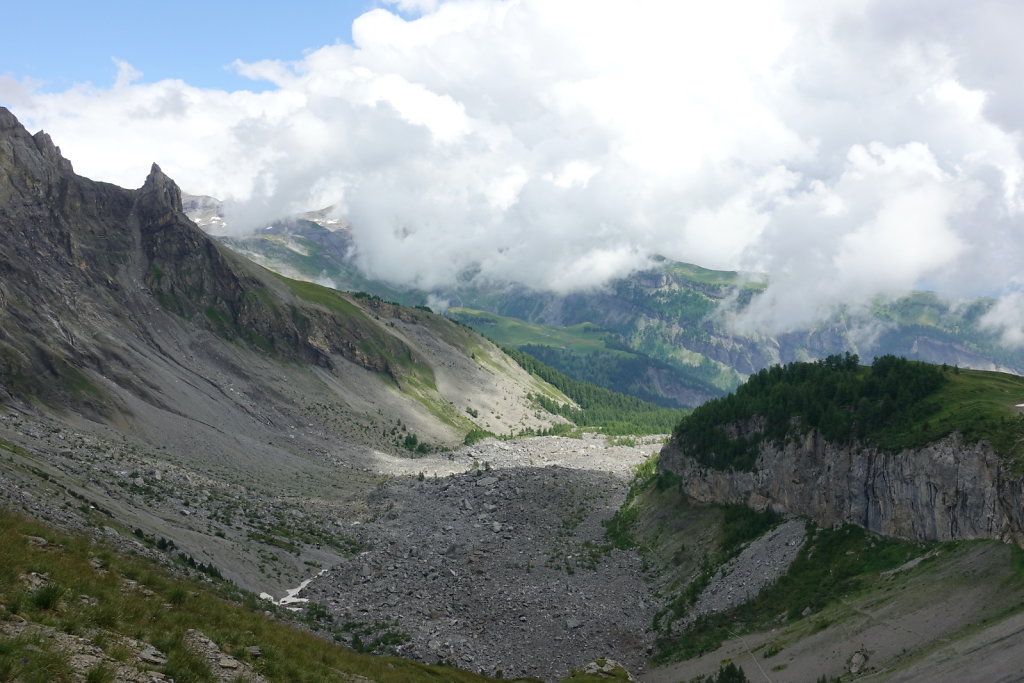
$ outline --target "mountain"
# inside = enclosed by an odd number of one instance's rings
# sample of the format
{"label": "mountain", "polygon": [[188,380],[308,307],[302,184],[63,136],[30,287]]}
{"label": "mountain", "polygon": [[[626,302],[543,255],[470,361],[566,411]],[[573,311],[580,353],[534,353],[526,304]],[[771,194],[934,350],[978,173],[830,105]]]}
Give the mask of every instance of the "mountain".
{"label": "mountain", "polygon": [[[396,403],[391,412],[422,427],[432,439],[450,443],[477,426],[502,431],[549,426],[558,420],[537,420],[524,394],[548,391],[478,336],[427,312],[402,308],[372,298],[347,296],[321,287],[282,278],[230,253],[202,232],[184,215],[179,188],[155,166],[139,191],[126,190],[78,177],[43,132],[30,137],[6,110],[0,128],[4,136],[0,218],[5,236],[0,343],[0,372],[9,397],[32,395],[45,401],[70,402],[93,415],[128,416],[137,400],[188,415],[191,406],[164,391],[169,382],[156,382],[158,376],[234,374],[233,381],[245,381],[235,364],[283,362],[312,369],[306,381],[322,384],[321,392],[336,393],[329,383],[352,375],[361,376],[369,401]],[[483,398],[475,409],[485,416],[471,419],[448,399],[468,401],[496,390],[495,381],[506,381],[518,404],[502,420]],[[449,352],[442,364],[437,351]]]}
{"label": "mountain", "polygon": [[[306,572],[305,557],[285,557],[283,567],[259,569],[243,539],[257,528],[224,539],[202,531],[186,514],[195,494],[175,489],[176,481],[203,482],[201,498],[237,497],[240,491],[264,490],[272,502],[292,490],[315,497],[320,486],[309,487],[302,482],[335,464],[347,473],[334,472],[320,484],[352,492],[353,500],[337,495],[314,516],[354,514],[365,506],[358,498],[378,481],[369,464],[384,455],[418,455],[462,443],[466,433],[540,431],[567,422],[538,406],[534,396],[571,404],[560,392],[526,372],[493,345],[466,328],[433,314],[283,278],[233,254],[199,229],[184,215],[179,188],[155,165],[139,190],[128,190],[79,177],[45,133],[29,135],[10,112],[2,108],[0,120],[0,402],[4,407],[3,440],[17,453],[47,453],[49,460],[23,455],[22,467],[45,471],[125,525],[207,554],[229,577],[250,588],[276,592]],[[94,482],[77,458],[78,448],[108,454],[103,468],[141,495],[124,499],[116,486]],[[324,537],[341,550],[348,545],[333,523]],[[339,553],[310,547],[318,563]]]}
{"label": "mountain", "polygon": [[656,660],[666,663],[653,681],[688,680],[711,671],[727,657],[746,663],[752,655],[785,680],[811,680],[872,674],[883,680],[1013,680],[1024,665],[1021,654],[1024,584],[1019,570],[1024,534],[1024,422],[1019,405],[1024,401],[1024,377],[938,366],[883,355],[864,367],[850,354],[759,371],[730,395],[705,403],[682,420],[643,484],[636,485],[614,528],[631,542],[647,547],[647,562],[659,568],[666,605],[655,618],[658,640]]}
{"label": "mountain", "polygon": [[689,408],[734,389],[749,375],[775,364],[823,358],[834,353],[854,352],[867,359],[888,354],[976,369],[1024,373],[1024,352],[1001,346],[997,334],[981,329],[979,321],[995,302],[985,299],[951,304],[928,292],[917,292],[893,301],[877,301],[867,310],[841,310],[810,328],[777,335],[740,334],[728,326],[723,311],[743,311],[768,283],[762,276],[709,269],[655,258],[648,269],[611,281],[598,290],[561,295],[520,286],[478,282],[469,276],[457,286],[426,292],[374,280],[359,269],[350,226],[328,230],[308,214],[304,219],[276,223],[255,235],[221,237],[222,243],[272,269],[294,277],[367,292],[412,305],[443,302],[447,314],[505,345],[520,349],[573,377],[666,405]]}
{"label": "mountain", "polygon": [[[428,668],[440,660],[496,677],[527,676],[561,679],[574,665],[612,655],[632,667],[643,666],[651,606],[635,553],[604,546],[602,522],[621,501],[633,466],[660,440],[635,437],[637,428],[668,430],[680,413],[568,380],[533,360],[528,370],[475,331],[424,309],[400,306],[366,293],[345,293],[271,272],[219,244],[187,218],[178,186],[155,165],[140,188],[132,191],[78,176],[44,132],[31,136],[6,109],[0,109],[0,505],[97,542],[84,562],[23,564],[22,556],[2,554],[0,676],[30,674],[46,681],[54,646],[27,658],[20,630],[53,632],[58,605],[66,625],[88,623],[101,630],[92,645],[58,636],[59,643],[102,650],[102,662],[138,654],[140,633],[165,654],[139,665],[169,675],[191,668],[185,651],[219,655],[241,658],[273,680],[295,680],[280,651],[256,662],[239,649],[252,636],[174,605],[190,603],[188,588],[166,593],[164,581],[145,568],[105,574],[100,589],[70,567],[107,571],[113,552],[134,554],[217,586],[252,612],[269,610],[356,650],[413,657],[419,664],[366,663],[354,674],[396,669],[374,680],[403,680],[403,670],[456,681],[481,678]],[[631,436],[612,439],[582,432],[584,427],[628,430]],[[140,617],[137,609],[172,609],[171,621]],[[147,599],[144,608],[115,596],[136,589]],[[56,541],[45,550],[60,556],[73,541]],[[132,634],[131,652],[123,652],[123,635]],[[87,597],[69,602],[69,589]]]}
{"label": "mountain", "polygon": [[[754,371],[756,360],[859,341],[853,319],[790,341],[732,339],[705,313],[726,298],[754,297],[759,285],[748,277],[664,262],[600,291],[566,297],[469,283],[448,293],[462,312],[507,341],[614,383],[669,381],[641,370],[645,362],[667,374],[697,359],[689,388],[751,373],[733,395],[708,401],[679,423],[679,413],[572,379],[513,348],[508,354],[457,322],[362,291],[347,294],[266,270],[212,239],[187,218],[179,188],[155,166],[140,189],[128,190],[79,177],[45,134],[29,135],[8,111],[0,109],[0,504],[47,523],[45,527],[0,510],[0,677],[50,680],[77,675],[99,681],[151,671],[192,681],[255,674],[271,679],[482,680],[479,676],[430,666],[441,661],[498,678],[559,679],[580,662],[594,661],[569,680],[628,676],[608,655],[651,682],[740,677],[736,662],[789,681],[874,675],[891,680],[1005,680],[1021,670],[1024,588],[1020,544],[1022,379],[1010,375],[923,364],[883,355],[864,368],[852,353]],[[969,326],[985,302],[955,311],[917,294],[900,305],[876,306],[873,319],[919,349],[994,356],[999,351]],[[349,230],[326,214],[271,226],[259,240],[294,254],[297,266],[340,258],[353,269]],[[264,610],[347,646],[324,652],[313,641],[267,627]],[[679,424],[658,458],[649,455],[662,439],[637,437],[632,431]],[[356,657],[352,651],[399,654],[419,662]],[[633,347],[638,341],[667,351],[665,360]],[[218,204],[203,198],[192,205],[217,218]],[[671,340],[692,344],[673,362]],[[213,588],[178,583],[163,568]],[[598,424],[615,438],[583,432]],[[497,439],[512,432],[547,437]]]}

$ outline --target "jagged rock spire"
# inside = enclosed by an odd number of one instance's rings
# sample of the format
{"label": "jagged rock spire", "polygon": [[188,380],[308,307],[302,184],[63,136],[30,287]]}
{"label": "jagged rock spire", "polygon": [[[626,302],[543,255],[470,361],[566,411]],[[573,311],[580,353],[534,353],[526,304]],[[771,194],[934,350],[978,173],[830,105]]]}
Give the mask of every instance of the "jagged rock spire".
{"label": "jagged rock spire", "polygon": [[5,107],[0,106],[0,133],[8,131],[12,129],[17,129],[22,127],[17,118]]}
{"label": "jagged rock spire", "polygon": [[162,172],[157,164],[153,163],[151,170],[145,182],[138,192],[137,207],[140,213],[151,219],[155,219],[182,212],[182,204],[181,191],[175,182]]}
{"label": "jagged rock spire", "polygon": [[61,177],[73,173],[71,163],[62,157],[59,150],[45,132],[41,131],[32,136],[8,109],[0,106],[0,205],[19,200],[28,201],[37,201],[48,194]]}

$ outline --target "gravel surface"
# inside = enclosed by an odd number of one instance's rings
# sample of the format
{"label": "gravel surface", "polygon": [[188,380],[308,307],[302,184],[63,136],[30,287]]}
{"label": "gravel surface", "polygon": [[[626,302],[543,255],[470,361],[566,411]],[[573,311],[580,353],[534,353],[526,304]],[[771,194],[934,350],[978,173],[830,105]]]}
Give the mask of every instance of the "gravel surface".
{"label": "gravel surface", "polygon": [[345,640],[359,639],[363,645],[392,631],[406,634],[410,639],[396,649],[403,655],[428,662],[442,661],[491,674],[558,679],[589,660],[611,656],[638,673],[654,640],[649,631],[656,605],[636,552],[615,550],[605,544],[602,522],[612,516],[624,498],[633,469],[655,446],[609,447],[603,439],[546,437],[512,442],[488,442],[456,452],[452,457],[394,463],[383,459],[380,466],[397,470],[419,467],[425,476],[399,475],[377,490],[375,503],[381,512],[377,519],[350,524],[349,532],[373,547],[314,579],[300,596],[326,606],[336,624],[348,624]]}
{"label": "gravel surface", "polygon": [[801,520],[789,520],[750,543],[740,554],[721,567],[684,617],[673,625],[673,630],[679,632],[702,616],[729,610],[756,597],[762,589],[773,584],[787,572],[803,544],[806,534],[806,523]]}
{"label": "gravel surface", "polygon": [[[126,551],[143,553],[172,566],[179,551],[215,565],[231,580],[281,601],[290,592],[299,600],[287,603],[321,633],[375,652],[392,652],[430,663],[444,661],[468,669],[507,676],[528,675],[552,681],[589,661],[611,656],[639,674],[653,637],[648,633],[657,604],[636,552],[615,551],[605,543],[603,522],[622,504],[635,467],[659,447],[657,439],[634,446],[610,446],[603,437],[542,437],[510,441],[490,440],[452,452],[411,459],[365,449],[355,459],[332,454],[320,461],[295,461],[295,472],[255,467],[248,472],[187,461],[99,430],[75,430],[24,415],[0,412],[0,436],[10,442],[0,457],[0,501],[65,528],[94,532]],[[162,552],[153,544],[163,536],[174,540],[176,547]]]}

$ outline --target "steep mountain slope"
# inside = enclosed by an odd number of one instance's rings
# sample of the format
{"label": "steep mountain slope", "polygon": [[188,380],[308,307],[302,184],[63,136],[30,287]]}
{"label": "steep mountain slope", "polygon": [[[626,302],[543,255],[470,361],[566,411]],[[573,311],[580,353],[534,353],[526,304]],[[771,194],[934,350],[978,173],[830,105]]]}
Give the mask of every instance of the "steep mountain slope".
{"label": "steep mountain slope", "polygon": [[[558,391],[531,376],[483,338],[438,316],[281,278],[225,250],[186,219],[177,186],[155,166],[140,190],[126,190],[77,176],[44,132],[31,137],[7,110],[0,109],[0,443],[15,466],[4,472],[15,494],[41,475],[61,483],[64,493],[110,513],[105,523],[172,540],[246,587],[277,592],[308,571],[307,561],[322,563],[350,551],[339,526],[324,522],[366,512],[366,495],[380,480],[374,465],[388,453],[411,455],[458,443],[472,429],[504,433],[551,428],[565,419],[545,413],[529,395],[568,401]],[[254,505],[242,529],[218,529],[210,520],[246,498]],[[259,550],[249,540],[267,537],[297,551],[280,554],[276,567],[252,559]],[[308,516],[298,532],[290,511],[302,508]],[[323,539],[309,531],[322,523],[327,531]]]}
{"label": "steep mountain slope", "polygon": [[[893,302],[878,302],[868,311],[842,311],[808,329],[772,336],[739,334],[727,326],[722,310],[743,310],[767,285],[764,277],[714,270],[656,259],[649,269],[611,282],[598,291],[558,295],[518,286],[476,282],[470,275],[458,286],[427,293],[370,279],[358,268],[351,230],[347,225],[322,226],[317,215],[309,214],[300,220],[278,222],[255,235],[220,238],[225,244],[272,269],[297,278],[331,283],[342,289],[363,290],[409,304],[447,302],[454,317],[505,344],[511,343],[571,376],[668,405],[691,407],[735,388],[744,377],[773,364],[821,358],[834,353],[853,352],[867,358],[889,354],[977,369],[1024,372],[1024,353],[1001,346],[995,333],[982,330],[977,322],[994,302],[979,300],[953,305],[928,292],[917,292]],[[554,342],[558,329],[594,326],[602,333],[597,345]],[[621,379],[628,371],[631,381]]]}
{"label": "steep mountain slope", "polygon": [[[666,430],[679,413],[571,382],[579,404],[523,367],[471,329],[421,308],[406,308],[367,294],[346,294],[272,273],[221,246],[186,219],[178,187],[155,166],[139,190],[126,190],[77,176],[44,134],[29,135],[8,111],[0,111],[0,504],[211,580],[224,578],[299,616],[318,633],[366,651],[400,653],[430,664],[442,659],[494,675],[541,675],[555,680],[586,660],[611,654],[636,667],[645,663],[647,614],[653,606],[633,552],[604,545],[602,523],[622,500],[631,469],[656,441],[585,436],[463,443],[496,434],[566,431],[568,417],[587,424],[610,421],[619,404],[639,415],[654,411]],[[178,613],[159,642],[175,652],[190,635],[187,613]],[[248,638],[226,623],[208,654]],[[14,604],[5,590],[0,611],[5,616],[36,600],[34,587]],[[509,599],[496,624],[491,600],[497,590]],[[102,595],[98,620],[120,621]],[[2,572],[12,587],[26,581],[11,565]],[[564,605],[540,596],[574,594]]]}
{"label": "steep mountain slope", "polygon": [[[431,427],[431,437],[451,441],[475,426],[462,410],[443,407],[450,397],[470,401],[476,392],[491,395],[495,378],[506,378],[520,406],[509,411],[529,427],[552,424],[532,417],[534,410],[522,397],[529,392],[550,391],[508,362],[492,345],[436,316],[277,277],[226,251],[200,231],[182,213],[180,190],[155,166],[141,189],[134,192],[77,177],[43,132],[31,138],[7,110],[2,111],[3,152],[0,191],[4,243],[0,372],[9,396],[31,394],[113,413],[119,403],[104,381],[160,403],[146,381],[149,371],[140,355],[170,355],[190,346],[273,361],[310,365],[336,377],[365,371],[377,379],[373,393],[412,398],[422,406],[407,408],[409,419],[428,424],[427,414],[440,418],[441,426]],[[519,424],[491,415],[498,430],[514,429]]]}

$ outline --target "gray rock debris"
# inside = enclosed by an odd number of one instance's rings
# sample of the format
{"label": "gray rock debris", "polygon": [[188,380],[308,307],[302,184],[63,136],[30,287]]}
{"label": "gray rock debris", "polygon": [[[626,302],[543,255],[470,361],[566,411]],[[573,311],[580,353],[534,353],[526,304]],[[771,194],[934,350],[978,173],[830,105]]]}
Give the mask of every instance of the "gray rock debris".
{"label": "gray rock debris", "polygon": [[775,583],[788,569],[797,556],[806,536],[805,522],[801,520],[789,520],[750,543],[742,552],[719,569],[684,618],[673,624],[673,630],[678,632],[701,616],[725,611],[744,603],[755,597],[765,588]]}
{"label": "gray rock debris", "polygon": [[[215,679],[223,682],[243,680],[253,683],[266,683],[267,679],[253,670],[248,664],[222,651],[216,643],[200,631],[190,628],[185,634],[184,641],[190,650],[204,659],[209,665]],[[252,647],[246,650],[251,653]]]}
{"label": "gray rock debris", "polygon": [[[650,448],[607,447],[603,440],[548,437],[506,442],[485,442],[455,453],[452,461],[417,460],[412,464],[430,472],[443,465],[464,471],[419,482],[414,475],[392,479],[377,506],[387,513],[352,528],[372,549],[335,567],[311,583],[302,596],[327,607],[336,628],[353,621],[367,626],[383,621],[411,638],[396,649],[398,654],[430,663],[442,661],[483,673],[557,680],[584,662],[611,655],[634,670],[641,668],[654,635],[648,632],[657,605],[650,585],[643,580],[641,560],[635,552],[614,550],[604,545],[603,520],[610,518],[623,501],[633,466],[649,454]],[[364,645],[383,631],[358,634]]]}

